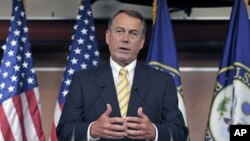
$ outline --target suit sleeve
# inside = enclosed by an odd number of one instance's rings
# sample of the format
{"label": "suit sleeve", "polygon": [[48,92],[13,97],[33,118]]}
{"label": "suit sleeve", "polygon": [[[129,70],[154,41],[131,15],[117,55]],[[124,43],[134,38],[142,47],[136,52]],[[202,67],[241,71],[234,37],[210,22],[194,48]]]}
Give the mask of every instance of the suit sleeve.
{"label": "suit sleeve", "polygon": [[79,76],[76,72],[73,76],[71,84],[68,95],[67,95],[65,104],[64,105],[63,109],[58,125],[56,129],[57,133],[57,136],[60,141],[67,141],[71,139],[74,130],[74,136],[75,140],[86,140],[87,138],[87,132],[90,122],[83,122],[84,110],[82,90],[79,78]]}
{"label": "suit sleeve", "polygon": [[162,123],[160,124],[156,124],[158,131],[158,135],[159,135],[158,139],[160,140],[169,141],[171,137],[173,140],[174,141],[186,141],[187,139],[188,133],[188,129],[186,128],[182,114],[178,107],[178,100],[176,87],[174,83],[172,76],[168,77],[168,78],[164,92],[163,112],[162,115]]}

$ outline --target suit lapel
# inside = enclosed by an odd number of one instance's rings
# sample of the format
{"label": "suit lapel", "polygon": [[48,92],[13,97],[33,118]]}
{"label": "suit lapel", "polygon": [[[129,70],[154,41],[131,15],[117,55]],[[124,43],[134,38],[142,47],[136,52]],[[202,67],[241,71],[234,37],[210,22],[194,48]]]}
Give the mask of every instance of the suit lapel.
{"label": "suit lapel", "polygon": [[[116,90],[113,78],[113,76],[110,65],[108,63],[104,65],[101,67],[97,75],[98,75],[98,79],[99,77],[102,82],[100,83],[103,83],[103,90],[101,95],[103,98],[105,104],[109,103],[112,107],[112,111],[111,116],[114,117],[120,117],[120,111],[118,102],[117,97]],[[107,106],[105,105],[104,105],[105,107]]]}
{"label": "suit lapel", "polygon": [[147,94],[148,89],[151,83],[151,81],[149,73],[145,70],[148,70],[144,68],[146,66],[143,66],[137,63],[135,70],[134,76],[133,85],[131,89],[130,101],[129,102],[128,111],[127,115],[130,116],[137,116],[137,112],[139,107],[142,106],[143,99],[144,99]]}

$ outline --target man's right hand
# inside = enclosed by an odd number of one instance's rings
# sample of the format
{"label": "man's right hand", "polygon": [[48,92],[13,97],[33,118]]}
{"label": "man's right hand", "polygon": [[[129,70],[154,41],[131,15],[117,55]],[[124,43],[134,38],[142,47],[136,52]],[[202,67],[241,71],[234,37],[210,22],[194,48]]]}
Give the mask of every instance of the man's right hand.
{"label": "man's right hand", "polygon": [[90,136],[94,138],[98,138],[113,139],[121,139],[127,136],[126,129],[126,128],[123,123],[125,122],[125,119],[118,117],[110,117],[111,111],[112,113],[112,108],[110,104],[107,104],[107,110],[91,125],[90,130]]}

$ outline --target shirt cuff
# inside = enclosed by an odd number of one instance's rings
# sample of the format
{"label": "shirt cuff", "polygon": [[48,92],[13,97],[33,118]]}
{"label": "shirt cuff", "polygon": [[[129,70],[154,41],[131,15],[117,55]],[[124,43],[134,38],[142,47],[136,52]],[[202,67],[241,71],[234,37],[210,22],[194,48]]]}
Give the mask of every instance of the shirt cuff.
{"label": "shirt cuff", "polygon": [[87,132],[87,141],[93,141],[100,140],[99,136],[98,138],[94,138],[90,136],[90,128],[94,122],[93,122],[89,124]]}
{"label": "shirt cuff", "polygon": [[[156,126],[154,125],[156,124],[153,124],[155,128],[156,133],[155,138],[153,141],[158,141],[158,130]],[[152,141],[150,140],[145,140],[148,141]]]}

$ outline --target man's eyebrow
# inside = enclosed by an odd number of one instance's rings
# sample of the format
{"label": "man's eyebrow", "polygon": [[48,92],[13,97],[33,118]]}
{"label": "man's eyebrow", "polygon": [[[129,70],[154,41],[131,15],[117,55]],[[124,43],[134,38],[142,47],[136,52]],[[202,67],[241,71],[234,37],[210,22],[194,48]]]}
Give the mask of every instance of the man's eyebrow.
{"label": "man's eyebrow", "polygon": [[124,29],[125,30],[123,27],[116,27],[113,29]]}
{"label": "man's eyebrow", "polygon": [[139,32],[139,29],[130,29],[129,32]]}
{"label": "man's eyebrow", "polygon": [[[130,32],[128,33],[135,32],[139,33],[140,31],[141,30],[134,28],[136,29],[131,29],[127,32]],[[118,27],[120,26],[116,27],[115,26],[114,30],[121,30],[125,31],[126,29],[122,27]]]}

